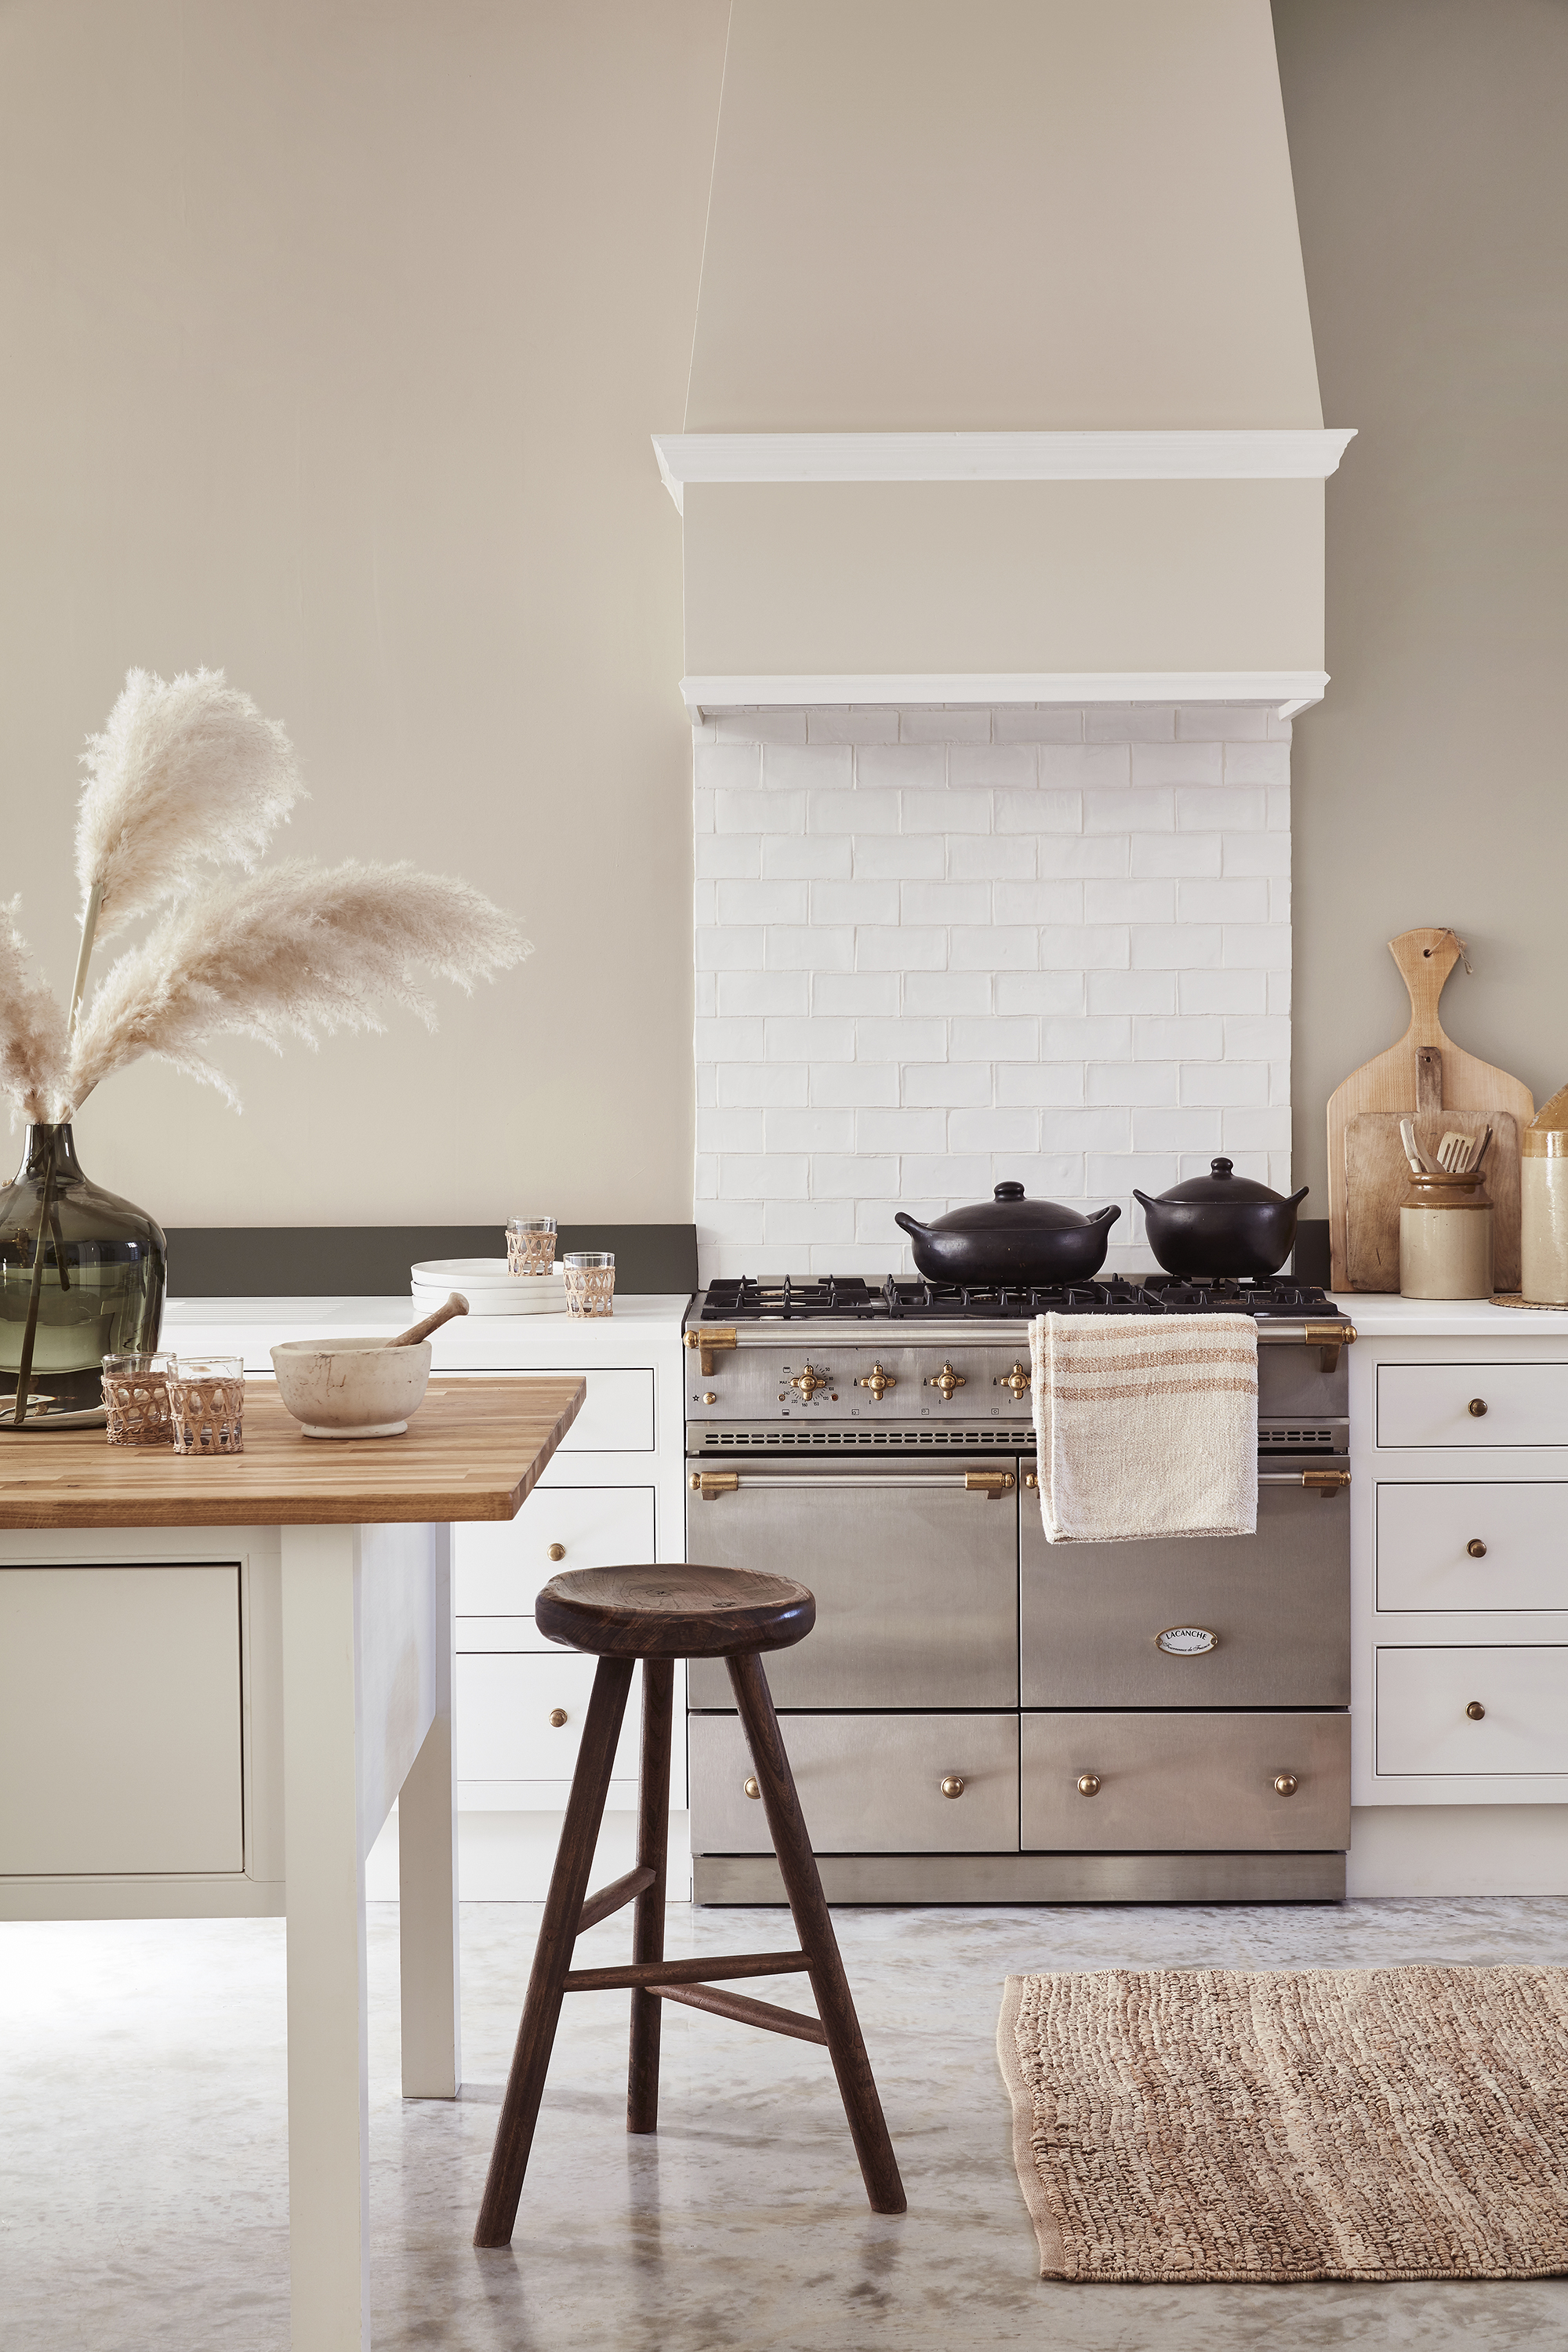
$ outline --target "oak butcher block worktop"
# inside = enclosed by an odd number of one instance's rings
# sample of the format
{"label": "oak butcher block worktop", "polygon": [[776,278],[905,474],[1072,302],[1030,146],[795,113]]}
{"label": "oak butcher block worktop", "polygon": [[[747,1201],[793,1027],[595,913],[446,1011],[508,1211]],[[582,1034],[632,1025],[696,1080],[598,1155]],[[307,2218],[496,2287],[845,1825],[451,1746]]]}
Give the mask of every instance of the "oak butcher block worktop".
{"label": "oak butcher block worktop", "polygon": [[176,1457],[171,1450],[110,1447],[101,1430],[0,1438],[0,1528],[80,1528],[504,1521],[513,1518],[580,1411],[586,1389],[579,1377],[513,1377],[435,1381],[405,1434],[393,1438],[331,1441],[308,1439],[268,1386],[249,1385],[245,1402],[243,1454],[233,1457]]}

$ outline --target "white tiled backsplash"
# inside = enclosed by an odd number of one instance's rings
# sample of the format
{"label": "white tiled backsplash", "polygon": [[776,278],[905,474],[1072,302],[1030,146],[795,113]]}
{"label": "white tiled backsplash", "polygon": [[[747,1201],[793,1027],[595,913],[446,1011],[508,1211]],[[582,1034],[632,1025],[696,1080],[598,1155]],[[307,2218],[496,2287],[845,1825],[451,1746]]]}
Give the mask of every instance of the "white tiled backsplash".
{"label": "white tiled backsplash", "polygon": [[1256,708],[768,709],[709,719],[696,729],[697,1219],[702,1274],[886,1274],[911,1266],[894,1208],[924,1217],[983,1198],[1003,1179],[1087,1209],[1119,1202],[1107,1272],[1150,1266],[1132,1185],[1155,1193],[1226,1152],[1241,1171],[1289,1190],[1289,725]]}

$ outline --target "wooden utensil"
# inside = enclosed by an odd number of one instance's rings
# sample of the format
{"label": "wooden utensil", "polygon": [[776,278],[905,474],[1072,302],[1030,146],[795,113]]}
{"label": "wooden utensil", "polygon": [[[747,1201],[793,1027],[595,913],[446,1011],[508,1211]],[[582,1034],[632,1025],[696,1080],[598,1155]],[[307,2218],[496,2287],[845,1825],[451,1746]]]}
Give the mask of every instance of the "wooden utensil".
{"label": "wooden utensil", "polygon": [[1398,1284],[1398,1202],[1408,1179],[1398,1128],[1400,1115],[1412,1115],[1415,1139],[1430,1160],[1446,1130],[1458,1123],[1445,1113],[1469,1113],[1495,1128],[1488,1188],[1494,1203],[1498,1287],[1517,1287],[1520,1202],[1519,1134],[1533,1115],[1533,1097],[1523,1083],[1452,1044],[1438,1019],[1438,998],[1460,951],[1452,929],[1427,926],[1404,933],[1388,944],[1411,997],[1412,1019],[1404,1038],[1344,1079],[1328,1104],[1329,1199],[1331,1279],[1336,1289],[1396,1290]]}
{"label": "wooden utensil", "polygon": [[442,1307],[413,1327],[385,1343],[388,1348],[400,1348],[420,1343],[449,1320],[469,1313],[468,1301],[461,1293],[452,1292]]}

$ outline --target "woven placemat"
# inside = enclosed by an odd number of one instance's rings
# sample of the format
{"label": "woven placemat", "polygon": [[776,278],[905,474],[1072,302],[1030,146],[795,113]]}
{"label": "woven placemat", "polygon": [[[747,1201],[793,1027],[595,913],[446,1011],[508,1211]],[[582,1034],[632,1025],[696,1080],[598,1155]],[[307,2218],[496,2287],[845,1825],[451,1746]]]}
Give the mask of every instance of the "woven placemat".
{"label": "woven placemat", "polygon": [[1547,1312],[1558,1311],[1568,1312],[1568,1302],[1552,1302],[1530,1300],[1518,1293],[1507,1294],[1493,1294],[1488,1302],[1496,1307]]}
{"label": "woven placemat", "polygon": [[1008,1978],[997,2050],[1013,2104],[1015,2163],[1040,2246],[1042,2276],[1082,2282],[1307,2281],[1319,2279],[1528,2278],[1568,2271],[1568,1969],[1417,1967],[1369,1970],[1083,1972]]}

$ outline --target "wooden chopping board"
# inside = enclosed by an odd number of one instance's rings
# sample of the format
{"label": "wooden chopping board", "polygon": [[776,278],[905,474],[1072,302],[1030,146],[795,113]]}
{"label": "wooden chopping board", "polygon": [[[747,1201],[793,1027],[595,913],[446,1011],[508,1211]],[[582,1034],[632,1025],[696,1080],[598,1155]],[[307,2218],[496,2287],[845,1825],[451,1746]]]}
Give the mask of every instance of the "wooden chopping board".
{"label": "wooden chopping board", "polygon": [[1328,1108],[1329,1212],[1332,1286],[1337,1289],[1396,1291],[1398,1285],[1398,1207],[1408,1172],[1398,1134],[1399,1117],[1415,1117],[1420,1139],[1430,1148],[1447,1129],[1477,1133],[1489,1118],[1495,1132],[1485,1171],[1495,1211],[1496,1278],[1500,1290],[1519,1286],[1519,1133],[1535,1113],[1532,1094],[1520,1080],[1456,1046],[1440,1026],[1437,1000],[1460,952],[1452,930],[1432,927],[1407,930],[1388,944],[1412,999],[1411,1023],[1403,1039],[1349,1076],[1330,1097]]}

